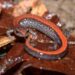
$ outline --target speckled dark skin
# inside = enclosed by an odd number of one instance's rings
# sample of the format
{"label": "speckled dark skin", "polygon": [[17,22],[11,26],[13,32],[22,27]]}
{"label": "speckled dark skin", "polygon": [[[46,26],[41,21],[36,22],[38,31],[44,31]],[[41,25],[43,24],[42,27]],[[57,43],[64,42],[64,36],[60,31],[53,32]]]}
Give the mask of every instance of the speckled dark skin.
{"label": "speckled dark skin", "polygon": [[[22,17],[17,17],[14,21],[14,26],[16,27],[20,27],[24,28],[28,27],[33,28],[43,33],[49,37],[55,41],[53,42],[57,42],[55,43],[61,45],[61,47],[60,48],[55,50],[55,53],[54,51],[50,52],[42,51],[40,49],[36,49],[36,48],[30,46],[32,45],[30,45],[28,40],[26,43],[26,47],[25,48],[27,49],[25,49],[27,52],[35,57],[43,59],[47,59],[51,60],[54,59],[52,60],[57,59],[58,59],[64,56],[66,54],[65,50],[66,52],[67,43],[67,39],[66,38],[59,28],[60,27],[58,27],[54,24],[51,22],[46,20],[46,19],[33,15],[29,14],[25,14],[25,15],[20,16]],[[62,46],[63,44],[64,46]],[[63,49],[61,48],[63,47]]]}

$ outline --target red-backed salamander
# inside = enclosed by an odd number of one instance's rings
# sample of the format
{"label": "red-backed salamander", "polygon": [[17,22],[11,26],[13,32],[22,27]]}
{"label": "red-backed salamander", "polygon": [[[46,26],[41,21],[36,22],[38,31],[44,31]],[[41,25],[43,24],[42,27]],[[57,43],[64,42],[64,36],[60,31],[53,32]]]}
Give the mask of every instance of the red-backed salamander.
{"label": "red-backed salamander", "polygon": [[57,26],[53,23],[41,17],[30,14],[25,14],[19,17],[15,18],[13,22],[15,27],[20,27],[24,28],[28,27],[33,28],[43,33],[54,40],[57,44],[61,44],[61,47],[58,49],[48,52],[45,50],[44,51],[42,50],[37,49],[31,46],[30,41],[31,37],[32,38],[31,34],[28,38],[29,39],[26,39],[25,47],[25,51],[26,51],[33,56],[38,58],[51,60],[58,59],[64,56],[67,51],[66,49],[67,47],[67,39],[62,32],[58,26]]}

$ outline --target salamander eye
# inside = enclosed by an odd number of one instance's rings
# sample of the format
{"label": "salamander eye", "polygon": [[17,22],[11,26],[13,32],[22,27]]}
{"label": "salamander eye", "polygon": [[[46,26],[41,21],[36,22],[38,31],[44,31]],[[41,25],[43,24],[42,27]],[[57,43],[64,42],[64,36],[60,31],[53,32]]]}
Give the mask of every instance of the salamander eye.
{"label": "salamander eye", "polygon": [[14,31],[15,35],[19,37],[25,37],[25,31],[21,29],[16,28]]}
{"label": "salamander eye", "polygon": [[15,29],[14,28],[14,33],[16,36],[25,38],[29,36],[29,32],[30,33],[28,29],[25,30],[25,29],[19,27]]}

